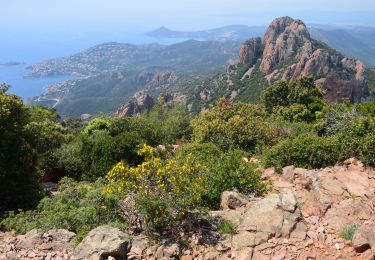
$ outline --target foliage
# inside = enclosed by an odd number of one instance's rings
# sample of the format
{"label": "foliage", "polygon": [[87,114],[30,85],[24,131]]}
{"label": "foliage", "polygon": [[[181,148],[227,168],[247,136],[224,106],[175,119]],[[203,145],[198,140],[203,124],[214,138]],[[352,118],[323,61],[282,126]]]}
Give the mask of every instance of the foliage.
{"label": "foliage", "polygon": [[89,180],[93,181],[99,177],[103,177],[118,161],[124,160],[131,164],[136,164],[142,159],[137,155],[136,150],[137,146],[143,142],[137,133],[133,132],[126,132],[113,136],[109,135],[106,131],[108,130],[103,130],[99,136],[97,131],[94,138],[86,135],[82,135],[79,140],[79,156],[83,164],[83,171],[81,176],[83,180]]}
{"label": "foliage", "polygon": [[100,135],[99,136],[104,133],[109,133],[110,130],[113,123],[113,119],[110,118],[105,116],[102,116],[95,118],[89,122],[85,128],[83,129],[82,133],[87,135],[93,138],[93,139],[96,138],[97,135]]}
{"label": "foliage", "polygon": [[31,138],[31,134],[26,125],[30,119],[30,110],[23,105],[22,99],[6,92],[9,88],[8,84],[0,86],[0,199],[0,211],[7,210],[27,209],[36,205],[42,194],[38,181],[39,179],[36,170],[37,154]]}
{"label": "foliage", "polygon": [[203,112],[196,118],[192,120],[193,134],[195,141],[201,143],[205,143],[210,142],[214,143],[224,150],[231,148],[237,148],[253,152],[261,150],[263,146],[271,143],[273,138],[273,131],[275,130],[272,125],[268,120],[266,113],[260,106],[247,104],[235,103],[225,100],[221,100],[218,105],[209,110]]}
{"label": "foliage", "polygon": [[225,234],[234,235],[238,232],[237,230],[237,226],[234,224],[226,220],[222,220],[219,225],[218,228],[218,230],[219,234],[223,235]]}
{"label": "foliage", "polygon": [[67,129],[59,123],[60,117],[56,111],[44,108],[37,106],[33,106],[29,108],[31,112],[28,124],[27,123],[26,129],[31,135],[30,139],[31,139],[39,154],[42,154],[53,149],[60,147],[64,143],[68,142],[72,137],[69,133]]}
{"label": "foliage", "polygon": [[340,237],[348,241],[351,241],[353,237],[355,232],[359,227],[361,225],[355,224],[350,224],[346,226],[339,230],[339,233]]}
{"label": "foliage", "polygon": [[175,143],[179,139],[188,139],[191,134],[190,119],[186,108],[181,105],[177,103],[170,106],[166,104],[163,98],[161,98],[156,106],[154,106],[150,112],[146,112],[142,115],[147,121],[155,130],[157,138],[160,144],[171,144]]}
{"label": "foliage", "polygon": [[188,154],[192,154],[199,162],[205,166],[205,177],[207,190],[202,197],[201,205],[216,209],[220,207],[220,197],[223,191],[236,190],[242,193],[260,195],[264,193],[267,189],[267,185],[261,181],[261,176],[258,170],[259,165],[246,163],[243,159],[247,155],[245,152],[238,150],[230,150],[226,152],[222,152],[218,147],[211,143],[204,144],[193,144],[187,145],[181,148],[176,156],[177,158],[185,158]]}
{"label": "foliage", "polygon": [[286,139],[271,148],[265,155],[265,166],[274,166],[278,169],[288,165],[292,165],[303,168],[319,168],[333,165],[345,158],[345,153],[343,153],[339,138],[335,137],[319,137],[312,134],[303,134],[296,137]]}
{"label": "foliage", "polygon": [[313,77],[304,77],[288,83],[284,81],[280,81],[264,90],[262,100],[266,110],[269,113],[274,113],[289,121],[305,121],[309,122],[315,120],[317,112],[321,111],[324,107],[323,94],[318,85],[315,85]]}
{"label": "foliage", "polygon": [[108,224],[118,226],[123,226],[125,225],[121,217],[121,211],[119,205],[119,196],[115,193],[103,193],[104,186],[104,182],[101,178],[94,183],[83,182],[79,183],[67,178],[63,178],[59,184],[59,193],[52,197],[45,197],[39,204],[36,210],[30,211],[24,211],[16,215],[13,213],[1,223],[9,230],[13,230],[19,233],[25,233],[30,230],[36,228],[40,228],[45,230],[54,229],[66,229],[76,233],[78,240],[82,239],[91,229],[104,224]]}
{"label": "foliage", "polygon": [[125,194],[136,193],[138,210],[142,213],[145,221],[149,228],[153,229],[170,228],[173,222],[180,219],[188,211],[194,209],[199,202],[202,194],[206,189],[204,185],[204,178],[202,175],[202,167],[192,155],[188,155],[183,161],[177,161],[172,159],[162,160],[162,158],[155,156],[153,148],[144,144],[138,151],[139,156],[143,156],[146,160],[134,168],[120,161],[106,176],[108,183],[107,193],[111,193],[117,191]]}
{"label": "foliage", "polygon": [[53,180],[58,180],[64,176],[76,179],[80,179],[82,174],[84,171],[84,164],[81,157],[78,143],[76,142],[69,142],[71,143],[63,144],[60,148],[47,152],[43,157],[38,168],[42,169],[45,174],[49,176],[53,176]]}
{"label": "foliage", "polygon": [[341,104],[332,104],[328,105],[323,109],[318,117],[316,122],[314,126],[317,133],[322,136],[330,136],[336,134],[341,131],[342,132],[346,132],[350,126],[354,124],[356,120],[363,117],[361,113],[357,112],[356,106],[351,105],[349,102],[345,102]]}

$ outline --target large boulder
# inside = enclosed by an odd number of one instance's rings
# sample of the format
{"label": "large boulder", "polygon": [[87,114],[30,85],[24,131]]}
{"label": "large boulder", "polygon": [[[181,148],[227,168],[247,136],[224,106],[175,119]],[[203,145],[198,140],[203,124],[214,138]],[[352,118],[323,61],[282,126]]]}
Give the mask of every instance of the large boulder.
{"label": "large boulder", "polygon": [[244,195],[234,191],[226,191],[222,193],[221,198],[221,207],[224,209],[235,209],[245,205],[248,201],[248,198]]}
{"label": "large boulder", "polygon": [[361,253],[369,249],[375,249],[375,226],[361,226],[360,228],[356,230],[353,236],[352,240],[352,244],[357,253],[358,252]]}
{"label": "large boulder", "polygon": [[269,236],[277,236],[289,237],[290,233],[295,229],[296,225],[302,217],[301,212],[296,207],[297,202],[293,193],[290,189],[284,189],[280,195],[276,194],[272,194],[261,200],[255,203],[249,208],[247,209],[239,226],[239,231],[248,231],[263,232],[269,234]]}
{"label": "large boulder", "polygon": [[117,228],[115,228],[108,226],[101,226],[92,230],[82,242],[77,246],[73,252],[72,259],[75,260],[81,260],[85,259],[90,260],[99,260],[106,259],[109,257],[113,257],[117,260],[123,259],[127,259],[127,255],[131,248],[131,241],[128,235],[124,233]]}

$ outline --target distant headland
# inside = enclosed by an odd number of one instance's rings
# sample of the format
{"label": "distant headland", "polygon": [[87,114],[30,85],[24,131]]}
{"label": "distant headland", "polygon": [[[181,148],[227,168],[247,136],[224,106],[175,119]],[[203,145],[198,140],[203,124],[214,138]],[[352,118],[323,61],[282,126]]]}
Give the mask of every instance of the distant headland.
{"label": "distant headland", "polygon": [[15,66],[20,65],[25,63],[20,62],[10,61],[11,62],[1,63],[0,62],[0,67],[4,67]]}

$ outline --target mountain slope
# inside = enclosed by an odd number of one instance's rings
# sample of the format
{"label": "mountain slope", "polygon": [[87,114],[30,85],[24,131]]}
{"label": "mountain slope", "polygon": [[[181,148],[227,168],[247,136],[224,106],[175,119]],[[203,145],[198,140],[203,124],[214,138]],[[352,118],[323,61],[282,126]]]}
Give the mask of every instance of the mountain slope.
{"label": "mountain slope", "polygon": [[312,76],[323,88],[326,100],[330,102],[341,102],[348,99],[354,102],[359,102],[365,98],[368,90],[368,83],[365,77],[365,67],[362,62],[345,57],[322,42],[312,39],[308,30],[303,22],[289,17],[275,19],[268,28],[263,38],[254,38],[245,42],[241,48],[237,65],[229,65],[226,72],[201,82],[194,82],[190,85],[186,84],[180,88],[170,87],[168,93],[178,93],[185,96],[186,104],[193,114],[207,107],[221,97],[239,101],[255,103],[259,101],[263,88],[279,80],[291,81],[303,76]]}
{"label": "mountain slope", "polygon": [[232,41],[224,42],[191,40],[171,45],[161,45],[157,44],[141,45],[137,45],[118,43],[107,43],[98,45],[71,56],[67,57],[44,61],[33,65],[29,67],[29,77],[38,77],[64,75],[83,77],[96,75],[112,71],[141,70],[151,66],[168,67],[182,71],[209,72],[215,71],[219,68],[224,67],[227,62],[234,58],[240,47],[241,43]]}
{"label": "mountain slope", "polygon": [[[359,59],[363,61],[367,64],[371,66],[375,66],[375,46],[372,47],[366,44],[364,40],[366,37],[359,39],[347,30],[342,29],[324,30],[325,29],[310,28],[311,37],[315,39],[323,42],[350,57]],[[375,29],[374,32],[375,35]]]}
{"label": "mountain slope", "polygon": [[[240,48],[240,42],[218,42],[208,41],[204,42],[191,40],[169,46],[155,45],[139,46],[126,44],[112,43],[99,45],[70,57],[51,60],[33,65],[31,69],[31,75],[35,77],[50,75],[66,75],[85,76],[86,78],[61,83],[49,86],[48,91],[32,100],[32,104],[37,104],[55,108],[65,117],[75,117],[85,113],[96,114],[101,112],[108,113],[114,112],[119,105],[127,101],[139,90],[151,88],[156,89],[160,85],[169,84],[181,78],[193,78],[205,75],[209,75],[224,68],[229,63],[233,63]],[[170,75],[170,79],[165,75]]]}

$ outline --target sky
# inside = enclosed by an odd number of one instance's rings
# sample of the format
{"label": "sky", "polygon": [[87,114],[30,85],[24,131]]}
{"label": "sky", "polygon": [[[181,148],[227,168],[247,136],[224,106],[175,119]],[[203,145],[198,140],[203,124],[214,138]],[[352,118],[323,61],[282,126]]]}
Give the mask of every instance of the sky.
{"label": "sky", "polygon": [[53,55],[47,51],[46,44],[57,47],[50,51],[55,51],[59,47],[62,51],[55,55],[65,55],[96,43],[108,41],[126,41],[138,44],[137,37],[147,31],[153,30],[162,26],[177,30],[202,30],[232,24],[259,25],[267,25],[276,17],[287,15],[304,20],[308,24],[362,25],[375,27],[375,0],[213,0],[54,0],[0,0],[0,30],[2,34],[0,45],[0,61],[12,50],[22,56],[23,52],[30,54],[29,49],[25,48],[26,43],[34,50],[37,45],[45,52],[44,56]]}
{"label": "sky", "polygon": [[49,28],[55,26],[61,26],[57,29],[66,30],[82,27],[86,28],[90,25],[101,26],[116,26],[120,25],[128,27],[135,26],[148,27],[148,28],[164,26],[174,27],[178,29],[193,29],[232,24],[246,24],[251,25],[268,23],[275,16],[289,15],[300,16],[314,23],[331,23],[375,25],[375,0],[243,0],[130,0],[0,0],[1,20],[1,27],[28,29],[32,30],[37,26],[43,28]]}

